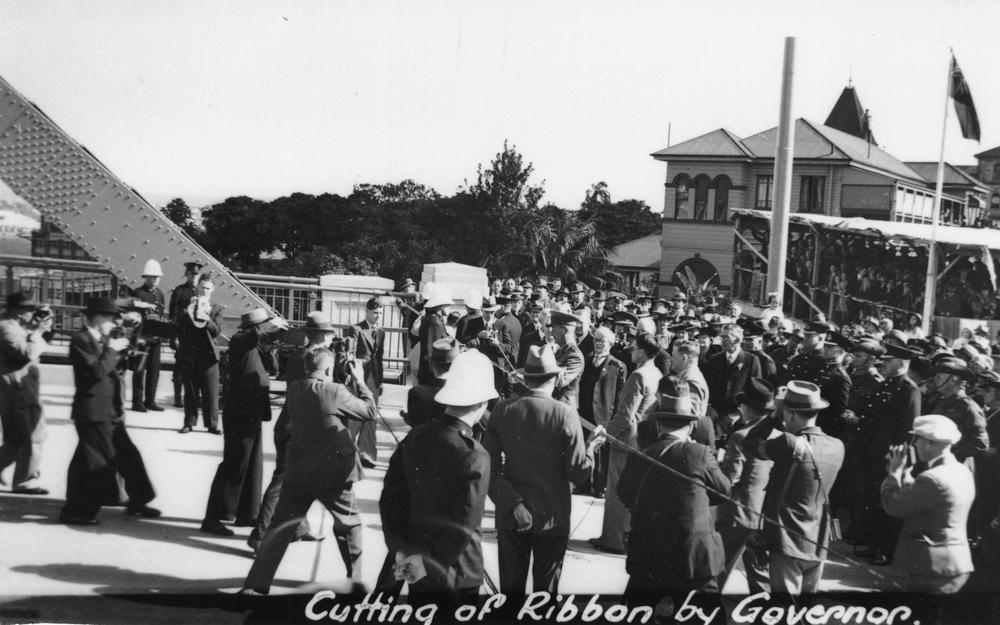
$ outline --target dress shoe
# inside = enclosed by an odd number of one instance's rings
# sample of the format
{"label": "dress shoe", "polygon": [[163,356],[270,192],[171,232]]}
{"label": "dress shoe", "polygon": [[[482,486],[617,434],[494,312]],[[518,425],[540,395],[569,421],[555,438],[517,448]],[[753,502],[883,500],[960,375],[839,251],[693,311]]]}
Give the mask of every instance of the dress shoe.
{"label": "dress shoe", "polygon": [[362,455],[360,459],[361,466],[365,468],[372,469],[376,467],[376,463],[371,457],[366,455]]}
{"label": "dress shoe", "polygon": [[178,401],[175,400],[173,405],[174,405],[175,408],[183,408],[184,406],[182,402]]}
{"label": "dress shoe", "polygon": [[146,505],[130,506],[127,507],[126,513],[130,516],[137,516],[147,518],[157,518],[161,516],[161,511]]}
{"label": "dress shoe", "polygon": [[211,434],[216,435],[222,435],[222,431],[217,428],[210,428],[206,431]]}
{"label": "dress shoe", "polygon": [[141,405],[134,405],[131,407],[131,411],[136,412],[142,412],[140,413],[148,412],[148,410],[146,406],[139,404]]}
{"label": "dress shoe", "polygon": [[247,540],[247,545],[256,553],[259,549],[260,545],[262,541],[262,537],[255,528],[251,533]]}
{"label": "dress shoe", "polygon": [[156,404],[147,404],[146,403],[145,408],[150,411],[154,411],[159,412],[164,411],[164,408]]}
{"label": "dress shoe", "polygon": [[192,428],[188,426],[184,426],[177,432],[184,434],[192,432]]}
{"label": "dress shoe", "polygon": [[308,533],[302,535],[296,536],[293,540],[294,543],[299,541],[306,542],[321,542],[325,540],[325,536]]}
{"label": "dress shoe", "polygon": [[596,549],[602,552],[620,555],[624,555],[624,550],[609,546],[605,545],[597,538],[588,539],[588,543]]}
{"label": "dress shoe", "polygon": [[12,489],[12,492],[16,494],[31,495],[45,495],[49,494],[49,490],[39,487],[16,487]]}
{"label": "dress shoe", "polygon": [[101,522],[95,518],[91,518],[81,517],[65,513],[61,513],[59,517],[59,522],[63,524],[69,525],[92,526],[97,525]]}
{"label": "dress shoe", "polygon": [[233,527],[248,527],[255,528],[257,524],[256,519],[236,519],[233,523]]}
{"label": "dress shoe", "polygon": [[207,520],[207,519],[202,522],[200,529],[202,532],[219,536],[229,537],[234,535],[233,531],[225,526],[220,522],[216,520]]}
{"label": "dress shoe", "polygon": [[605,499],[606,495],[605,491],[595,491],[592,493],[592,497],[596,499]]}

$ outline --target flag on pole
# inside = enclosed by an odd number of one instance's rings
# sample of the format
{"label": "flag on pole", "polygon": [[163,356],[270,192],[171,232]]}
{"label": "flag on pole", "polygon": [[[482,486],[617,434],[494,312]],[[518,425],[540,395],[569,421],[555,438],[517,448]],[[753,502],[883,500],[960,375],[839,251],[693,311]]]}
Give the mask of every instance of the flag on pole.
{"label": "flag on pole", "polygon": [[972,99],[971,92],[967,83],[954,55],[952,55],[951,66],[951,76],[950,95],[953,101],[963,138],[980,141],[980,126],[978,116]]}

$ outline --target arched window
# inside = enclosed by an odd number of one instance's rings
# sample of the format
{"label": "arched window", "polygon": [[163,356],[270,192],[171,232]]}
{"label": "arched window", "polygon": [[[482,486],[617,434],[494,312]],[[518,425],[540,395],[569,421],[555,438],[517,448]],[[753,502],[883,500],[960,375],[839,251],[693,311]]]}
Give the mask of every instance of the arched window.
{"label": "arched window", "polygon": [[727,219],[727,215],[729,199],[729,192],[732,185],[731,179],[728,176],[722,175],[716,178],[714,182],[715,192],[715,206],[714,221],[725,222]]}
{"label": "arched window", "polygon": [[689,176],[685,174],[681,174],[674,178],[675,194],[675,219],[682,220],[690,219],[689,202],[689,189],[691,184]]}
{"label": "arched window", "polygon": [[705,220],[706,216],[709,190],[712,181],[705,175],[698,175],[694,181],[695,190],[694,211],[693,219],[698,221]]}
{"label": "arched window", "polygon": [[718,272],[712,263],[705,259],[698,256],[694,256],[683,261],[676,267],[672,275],[672,281],[676,284],[681,284],[682,280],[681,276],[687,277],[686,269],[690,268],[695,278],[699,285],[707,283],[711,286],[719,286],[721,283]]}

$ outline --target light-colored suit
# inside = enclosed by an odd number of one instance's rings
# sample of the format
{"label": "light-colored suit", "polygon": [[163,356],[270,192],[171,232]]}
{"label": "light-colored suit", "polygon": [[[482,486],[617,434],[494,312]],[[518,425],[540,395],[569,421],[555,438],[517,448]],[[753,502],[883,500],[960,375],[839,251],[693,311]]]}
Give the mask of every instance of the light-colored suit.
{"label": "light-colored suit", "polygon": [[[893,560],[907,576],[909,589],[930,592],[956,592],[974,569],[967,537],[967,518],[976,493],[972,472],[949,452],[943,456],[930,462],[929,468],[915,477],[905,475],[902,483],[893,475],[886,476],[881,485],[881,498],[885,511],[892,516],[903,518],[903,526]],[[956,578],[963,578],[956,585]]]}

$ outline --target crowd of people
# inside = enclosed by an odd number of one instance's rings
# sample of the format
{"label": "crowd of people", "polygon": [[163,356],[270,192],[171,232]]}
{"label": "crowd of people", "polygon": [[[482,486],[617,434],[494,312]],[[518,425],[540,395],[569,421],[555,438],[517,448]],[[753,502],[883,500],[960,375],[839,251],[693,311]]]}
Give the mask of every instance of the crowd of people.
{"label": "crowd of people", "polygon": [[[816,263],[816,240],[813,234],[804,234],[790,241],[786,265],[786,276],[836,323],[846,323],[870,314],[884,313],[893,317],[897,325],[905,322],[909,314],[922,311],[927,262],[926,249],[898,245],[869,236],[840,233],[830,237],[819,253],[818,269]],[[939,316],[1000,320],[995,280],[981,258],[959,257],[945,259],[944,265],[956,262],[938,283],[935,311]],[[765,265],[741,244],[742,252],[737,255],[738,288],[741,299],[757,299],[762,290]],[[805,301],[797,301],[793,312],[800,317],[810,316]],[[789,287],[785,295],[785,301],[793,302],[795,295]]]}
{"label": "crowd of people", "polygon": [[[480,530],[488,497],[495,507],[500,592],[525,595],[530,570],[533,589],[557,594],[569,536],[574,493],[604,499],[602,532],[589,541],[596,550],[625,555],[627,601],[641,606],[683,600],[692,589],[711,601],[741,564],[750,588],[795,597],[818,590],[831,540],[841,534],[872,567],[895,562],[909,591],[958,593],[978,563],[1000,556],[996,414],[1000,414],[1000,349],[981,328],[950,344],[942,336],[910,336],[883,318],[840,327],[820,317],[802,328],[771,307],[759,319],[743,315],[738,305],[713,299],[694,305],[681,290],[665,300],[647,292],[594,291],[581,283],[535,278],[495,280],[487,292],[452,293],[447,286],[405,284],[398,305],[405,309],[414,343],[416,380],[401,415],[412,429],[390,456],[379,506],[388,554],[375,590],[399,594],[407,584],[410,601],[461,602],[478,595],[485,579]],[[372,297],[358,323],[342,334],[322,312],[311,313],[304,327],[287,331],[263,308],[245,313],[226,355],[221,421],[224,448],[201,531],[231,537],[230,523],[254,528],[249,540],[257,555],[240,594],[266,594],[290,541],[322,539],[311,534],[304,515],[315,500],[327,507],[348,577],[360,578],[361,521],[351,488],[377,460],[374,433],[383,375],[381,301]],[[123,301],[94,297],[69,345],[76,389],[71,415],[80,439],[69,469],[63,524],[94,525],[101,507],[125,499],[129,515],[156,518],[155,491],[124,423],[123,362],[134,364],[133,409],[156,410],[155,377],[130,357],[137,341],[120,335]],[[38,495],[38,456],[44,437],[37,362],[51,326],[43,307],[26,294],[14,294],[0,323],[0,411],[4,434],[0,470],[15,463],[14,491]],[[159,266],[147,265],[145,291],[125,303],[177,346],[186,417],[181,432],[191,432],[201,407],[207,431],[220,430],[215,410],[220,358],[212,335],[218,332],[217,312],[211,301],[211,277],[189,267],[190,300],[173,303],[180,317],[157,324],[165,299],[157,289]],[[278,373],[275,353],[282,341],[293,349],[280,374],[288,386],[274,430],[277,459],[271,483],[263,490],[261,423],[271,419],[271,378]]]}

